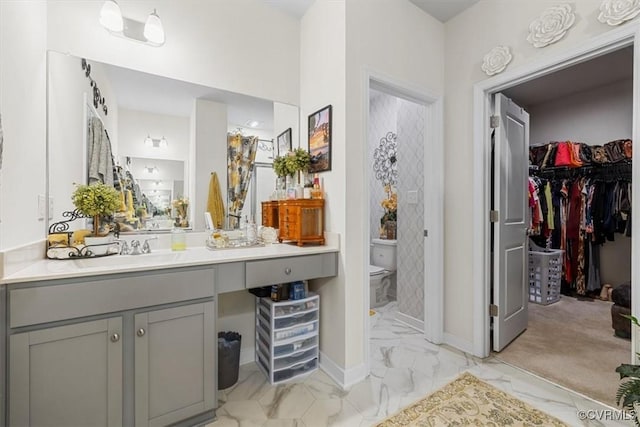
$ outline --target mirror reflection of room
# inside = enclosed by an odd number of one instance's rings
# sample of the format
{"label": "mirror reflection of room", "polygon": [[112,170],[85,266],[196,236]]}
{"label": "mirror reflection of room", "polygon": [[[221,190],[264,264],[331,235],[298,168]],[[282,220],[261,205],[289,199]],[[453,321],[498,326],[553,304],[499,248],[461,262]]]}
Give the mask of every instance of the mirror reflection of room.
{"label": "mirror reflection of room", "polygon": [[[192,230],[205,229],[204,213],[207,209],[209,180],[214,172],[218,174],[224,206],[224,220],[220,228],[239,227],[248,219],[258,222],[261,215],[261,201],[268,200],[275,184],[275,176],[271,173],[274,129],[293,127],[297,146],[299,116],[297,107],[140,72],[94,61],[80,58],[55,52],[48,52],[48,88],[50,193],[54,202],[50,222],[61,221],[63,212],[74,210],[70,197],[76,184],[87,184],[90,164],[88,122],[94,117],[99,120],[108,136],[114,173],[112,185],[122,193],[122,207],[111,220],[112,228],[117,222],[121,231],[159,231],[179,227]],[[239,190],[244,199],[242,204],[229,199],[228,167],[228,136],[239,131],[247,138],[257,138],[255,156]],[[75,221],[71,229],[87,228],[86,221]],[[95,86],[100,89],[97,97]]]}

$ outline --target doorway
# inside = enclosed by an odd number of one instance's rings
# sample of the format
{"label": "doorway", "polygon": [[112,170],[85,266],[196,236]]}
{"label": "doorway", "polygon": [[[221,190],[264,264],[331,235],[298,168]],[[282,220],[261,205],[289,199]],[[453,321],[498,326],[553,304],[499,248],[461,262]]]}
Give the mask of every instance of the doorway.
{"label": "doorway", "polygon": [[[439,344],[442,340],[442,246],[443,198],[442,99],[405,83],[369,72],[365,76],[367,84],[364,93],[365,117],[363,134],[367,136],[367,149],[363,150],[365,169],[369,178],[365,180],[365,190],[370,196],[371,213],[364,223],[370,238],[363,242],[363,253],[367,255],[363,267],[366,278],[370,278],[371,248],[372,238],[379,239],[384,211],[380,203],[389,196],[384,183],[374,174],[375,148],[384,149],[378,163],[389,168],[396,159],[396,168],[404,168],[397,173],[395,192],[397,200],[397,252],[396,295],[398,310],[394,313],[395,319],[423,332],[427,340]],[[371,302],[376,299],[375,291],[367,282],[364,293],[365,320],[364,353],[368,371],[370,364],[370,327],[372,320],[369,309]],[[393,108],[396,113],[379,117],[396,117],[392,123],[382,124],[370,109],[372,103]],[[397,114],[402,109],[401,117]],[[394,153],[397,148],[397,159]]]}
{"label": "doorway", "polygon": [[[476,125],[476,139],[479,143],[476,147],[476,172],[480,171],[484,177],[483,182],[476,186],[485,190],[484,196],[476,200],[475,208],[492,207],[490,197],[492,186],[488,173],[490,166],[487,162],[490,158],[490,128],[480,121],[480,111],[484,117],[488,117],[490,111],[488,102],[493,95],[500,92],[506,95],[516,103],[531,104],[523,109],[530,111],[532,124],[531,139],[532,146],[548,138],[546,142],[564,139],[558,125],[552,126],[549,123],[535,130],[533,125],[538,117],[538,122],[545,122],[549,119],[544,115],[553,111],[548,103],[541,111],[527,94],[542,95],[546,93],[557,93],[559,89],[550,87],[552,80],[560,81],[563,75],[569,75],[572,68],[591,65],[610,60],[616,55],[633,55],[635,32],[629,30],[625,33],[617,33],[596,38],[587,46],[578,51],[569,52],[562,58],[548,61],[517,72],[494,78],[476,86],[476,101],[475,105]],[[475,259],[475,268],[477,273],[481,273],[475,287],[476,296],[487,302],[494,302],[492,298],[492,268],[499,270],[505,266],[498,264],[494,266],[491,251],[491,235],[492,227],[489,223],[489,209],[485,212],[477,211],[482,221],[486,220],[487,224],[476,222]],[[616,82],[600,82],[600,88],[604,91],[614,92],[620,88],[627,88],[619,90],[628,94],[627,114],[628,122],[625,130],[615,134],[621,136],[611,137],[605,135],[599,136],[592,126],[587,137],[578,134],[565,137],[576,141],[581,140],[601,145],[605,142],[620,138],[628,138],[633,139],[637,132],[633,118],[638,105],[637,89],[630,90],[633,86],[633,70],[635,61],[631,58],[626,76]],[[474,339],[474,349],[483,357],[489,355],[492,335],[496,334],[496,323],[504,313],[499,311],[497,316],[491,318],[478,311],[476,319],[481,320],[484,327],[476,332]],[[597,82],[587,82],[586,86],[580,87],[580,79],[575,76],[561,84],[561,89],[574,91],[573,95],[568,92],[564,94],[564,101],[572,97],[579,97],[580,91],[585,91],[587,86],[598,86]],[[611,316],[605,306],[602,322],[604,327],[609,329],[612,336],[614,331],[611,327]],[[637,274],[636,267],[630,265],[632,246],[626,252],[626,259],[630,262],[626,272],[630,278]],[[628,341],[622,352],[624,360],[619,363],[628,363],[632,356],[632,347]],[[539,320],[542,316],[537,313],[544,307],[534,298],[534,302],[527,305],[535,310],[532,317]],[[602,360],[594,362],[583,375],[588,378],[603,364]],[[538,348],[531,356],[545,362],[545,353]],[[546,305],[547,314],[561,306],[560,303]],[[519,257],[524,271],[528,273],[527,257]],[[602,121],[599,130],[607,130],[606,121]],[[635,235],[629,240],[629,247],[633,243],[638,243]],[[620,282],[623,280],[611,276],[607,281]],[[617,387],[616,375],[612,375],[613,387]],[[583,298],[587,296],[583,290],[576,295]],[[541,90],[535,83],[542,83],[546,91]],[[514,342],[524,339],[526,333],[520,336]],[[545,128],[551,131],[552,137],[545,133]],[[543,372],[535,372],[542,376],[550,377]],[[568,339],[564,346],[570,346],[572,342]],[[570,124],[571,120],[565,119],[564,125]],[[529,287],[527,282],[524,292],[528,293]],[[547,358],[546,362],[553,364],[553,360]],[[598,73],[601,78],[608,73]],[[615,393],[607,403],[612,403]],[[572,305],[573,309],[577,307],[580,312],[580,306]],[[586,298],[580,302],[587,305]],[[553,331],[547,331],[547,335],[552,335]],[[543,106],[544,100],[538,103]]]}

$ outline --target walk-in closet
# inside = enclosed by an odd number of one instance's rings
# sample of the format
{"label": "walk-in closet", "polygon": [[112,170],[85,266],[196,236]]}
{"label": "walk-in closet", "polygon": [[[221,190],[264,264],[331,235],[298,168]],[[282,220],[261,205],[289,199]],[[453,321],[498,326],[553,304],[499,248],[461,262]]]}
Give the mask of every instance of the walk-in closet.
{"label": "walk-in closet", "polygon": [[[526,330],[496,356],[507,362],[613,406],[620,379],[614,368],[629,361],[631,323],[621,315],[631,313],[631,211],[632,189],[631,175],[633,143],[631,139],[633,115],[633,48],[629,46],[616,51],[510,88],[502,93],[528,112],[530,118],[528,206],[531,212],[529,265],[530,285],[528,325]],[[541,265],[546,272],[542,278],[533,271]]]}

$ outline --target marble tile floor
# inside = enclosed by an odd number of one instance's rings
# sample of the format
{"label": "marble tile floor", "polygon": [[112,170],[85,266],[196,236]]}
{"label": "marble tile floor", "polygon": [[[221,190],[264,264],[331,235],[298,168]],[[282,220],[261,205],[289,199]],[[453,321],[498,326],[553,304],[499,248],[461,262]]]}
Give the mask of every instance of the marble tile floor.
{"label": "marble tile floor", "polygon": [[577,411],[593,410],[592,414],[599,418],[597,411],[612,409],[602,404],[581,396],[493,358],[479,359],[444,346],[433,345],[425,340],[421,333],[395,320],[396,303],[389,303],[371,317],[371,373],[365,380],[345,390],[336,385],[330,377],[321,370],[291,382],[275,386],[270,385],[265,376],[254,363],[241,366],[238,381],[234,386],[219,392],[219,407],[216,421],[205,427],[254,426],[276,427],[283,426],[314,427],[333,426],[357,427],[372,426],[410,404],[451,381],[461,372],[468,371],[479,378],[543,411],[560,419],[571,426],[632,426],[633,421],[581,420]]}

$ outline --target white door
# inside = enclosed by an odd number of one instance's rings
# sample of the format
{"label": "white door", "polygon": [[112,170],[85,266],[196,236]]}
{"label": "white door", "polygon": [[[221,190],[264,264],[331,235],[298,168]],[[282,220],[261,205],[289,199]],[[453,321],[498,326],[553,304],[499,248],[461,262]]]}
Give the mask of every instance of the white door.
{"label": "white door", "polygon": [[497,314],[494,318],[493,329],[493,350],[500,351],[522,332],[526,329],[528,318],[528,238],[526,233],[529,222],[528,195],[528,168],[529,114],[512,101],[501,94],[495,94],[494,105],[495,116],[499,117],[499,124],[495,130],[494,207],[497,211],[497,221],[494,225],[493,286],[493,304],[497,305]]}

